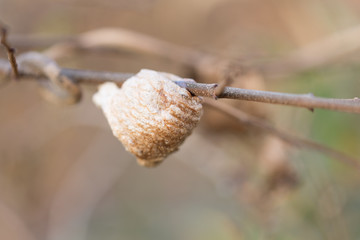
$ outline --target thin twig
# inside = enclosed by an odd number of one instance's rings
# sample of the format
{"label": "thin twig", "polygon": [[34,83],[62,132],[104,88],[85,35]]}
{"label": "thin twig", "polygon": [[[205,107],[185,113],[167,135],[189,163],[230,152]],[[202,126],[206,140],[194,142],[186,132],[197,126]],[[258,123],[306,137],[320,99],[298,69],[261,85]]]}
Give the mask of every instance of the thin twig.
{"label": "thin twig", "polygon": [[217,96],[214,98],[219,98],[217,97],[224,93],[225,87],[226,87],[232,83],[233,82],[233,78],[230,76],[224,76],[223,80],[219,82],[215,90],[215,93],[213,93]]}
{"label": "thin twig", "polygon": [[[277,104],[287,105],[312,109],[320,108],[324,109],[356,113],[360,113],[360,98],[348,99],[337,99],[316,97],[311,94],[294,94],[264,91],[228,87],[224,87],[222,94],[218,95],[217,98],[225,98],[242,100],[259,102]],[[118,83],[120,85],[133,74],[124,73],[98,72],[94,71],[69,69],[61,69],[61,73],[76,82],[81,83],[98,84],[110,81]],[[197,96],[212,97],[216,96],[216,92],[217,84],[205,84],[187,81],[177,84],[184,87]],[[24,69],[20,69],[21,77],[33,80],[40,79],[44,79],[44,76]],[[6,72],[8,68],[0,60],[0,72]]]}
{"label": "thin twig", "polygon": [[1,43],[4,47],[7,53],[8,59],[11,65],[12,71],[15,78],[15,79],[19,77],[18,67],[17,64],[15,56],[15,49],[11,47],[7,41],[7,32],[8,32],[6,28],[3,24],[0,23],[1,39]]}
{"label": "thin twig", "polygon": [[360,171],[360,160],[352,157],[346,154],[323,145],[313,141],[294,136],[285,132],[274,127],[266,121],[262,119],[248,114],[232,106],[217,101],[205,100],[204,101],[205,104],[236,119],[241,122],[261,129],[279,138],[284,141],[284,142],[300,148],[309,148],[322,153],[331,157],[339,160],[347,164],[356,168]]}

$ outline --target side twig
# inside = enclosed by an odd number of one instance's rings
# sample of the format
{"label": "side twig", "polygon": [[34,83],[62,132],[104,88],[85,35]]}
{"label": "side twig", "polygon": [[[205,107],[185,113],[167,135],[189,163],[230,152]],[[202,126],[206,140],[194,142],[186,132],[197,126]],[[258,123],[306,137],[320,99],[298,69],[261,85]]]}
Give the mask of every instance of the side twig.
{"label": "side twig", "polygon": [[0,43],[3,45],[7,53],[8,59],[11,65],[11,68],[15,79],[19,77],[18,67],[17,64],[15,56],[15,49],[11,47],[7,41],[7,31],[6,27],[2,24],[0,22],[1,39]]}

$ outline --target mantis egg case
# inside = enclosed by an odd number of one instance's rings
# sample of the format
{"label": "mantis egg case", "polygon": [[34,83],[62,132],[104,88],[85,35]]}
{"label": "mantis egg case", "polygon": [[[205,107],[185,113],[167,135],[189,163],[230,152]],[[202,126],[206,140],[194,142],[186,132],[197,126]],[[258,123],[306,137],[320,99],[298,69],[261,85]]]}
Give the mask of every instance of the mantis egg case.
{"label": "mantis egg case", "polygon": [[161,162],[170,154],[177,150],[187,136],[189,136],[200,120],[202,113],[202,106],[200,98],[192,95],[185,89],[174,83],[174,81],[184,81],[184,79],[171,74],[158,72],[149,70],[142,69],[139,73],[125,81],[120,89],[115,83],[105,83],[100,86],[98,92],[93,96],[93,100],[96,105],[102,108],[115,137],[121,141],[127,150],[136,156],[139,164],[143,166],[150,167],[155,166]]}

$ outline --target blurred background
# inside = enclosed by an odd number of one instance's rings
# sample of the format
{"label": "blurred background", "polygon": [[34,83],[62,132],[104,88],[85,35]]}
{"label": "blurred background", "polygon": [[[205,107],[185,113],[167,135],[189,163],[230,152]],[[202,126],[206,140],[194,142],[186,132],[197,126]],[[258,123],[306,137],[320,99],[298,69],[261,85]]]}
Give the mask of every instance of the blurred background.
{"label": "blurred background", "polygon": [[[199,126],[178,151],[157,168],[146,169],[137,165],[135,160],[112,135],[102,112],[93,105],[91,97],[96,90],[96,86],[83,86],[83,100],[78,105],[60,106],[45,101],[38,93],[38,84],[34,81],[14,81],[0,86],[0,239],[92,240],[99,239],[198,239],[360,239],[360,176],[357,171],[335,160],[308,149],[297,149],[257,129],[244,126],[207,108]],[[125,28],[221,57],[234,59],[257,70],[243,78],[237,86],[248,88],[297,93],[312,93],[322,97],[351,98],[360,95],[360,29],[360,2],[355,0],[134,0],[32,0],[0,0],[0,20],[6,23],[14,40],[13,45],[19,53],[30,50],[43,51],[53,42],[87,31],[107,27]],[[310,111],[298,108],[231,101],[224,101],[257,116],[268,119],[276,126],[296,135],[312,139],[356,157],[360,157],[360,119],[359,115],[320,110]],[[88,52],[61,58],[58,62],[61,66],[73,68],[134,73],[144,68],[170,72],[185,77],[191,77],[181,64],[148,55],[134,54],[130,51],[114,52]],[[333,49],[319,50],[330,39],[342,39],[343,35],[348,40]],[[315,55],[300,64],[288,64],[298,52]],[[27,36],[36,36],[30,45]],[[0,57],[5,58],[5,52],[1,50]]]}

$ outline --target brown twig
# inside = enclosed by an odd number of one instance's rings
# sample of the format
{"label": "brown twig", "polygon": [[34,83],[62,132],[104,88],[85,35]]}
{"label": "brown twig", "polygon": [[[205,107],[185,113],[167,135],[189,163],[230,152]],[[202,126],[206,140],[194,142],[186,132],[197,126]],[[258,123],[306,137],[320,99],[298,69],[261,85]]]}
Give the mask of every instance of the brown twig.
{"label": "brown twig", "polygon": [[[324,109],[356,113],[360,113],[360,98],[348,99],[337,99],[316,97],[311,94],[294,94],[265,91],[253,90],[229,87],[224,87],[223,92],[216,97],[251,101],[287,105],[312,109],[320,108]],[[95,71],[68,69],[62,69],[60,73],[78,83],[83,83],[98,84],[110,81],[115,82],[121,85],[126,79],[133,75],[127,73],[95,72]],[[177,84],[184,87],[197,96],[212,97],[216,96],[216,92],[217,84],[205,84],[187,81]],[[21,78],[34,79],[44,79],[44,75],[32,71],[28,69],[20,69]],[[0,61],[0,72],[6,72],[8,68],[5,63]]]}
{"label": "brown twig", "polygon": [[248,114],[232,106],[217,101],[205,100],[204,101],[205,104],[234,118],[241,122],[261,129],[279,138],[285,142],[291,145],[301,148],[308,148],[322,153],[336,159],[340,160],[345,163],[356,168],[360,171],[360,160],[349,156],[346,154],[310,140],[297,137],[287,133],[274,127],[266,121],[262,119]]}
{"label": "brown twig", "polygon": [[19,77],[18,67],[17,64],[15,56],[15,49],[11,47],[7,41],[7,29],[4,25],[0,23],[1,39],[1,43],[4,47],[7,53],[8,59],[11,65],[11,70],[12,68],[13,75],[15,78],[15,79]]}

